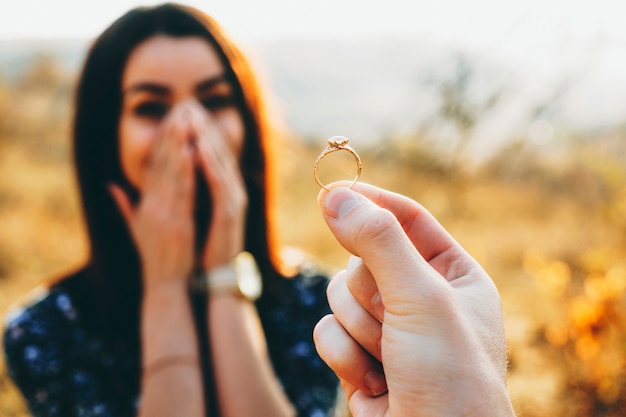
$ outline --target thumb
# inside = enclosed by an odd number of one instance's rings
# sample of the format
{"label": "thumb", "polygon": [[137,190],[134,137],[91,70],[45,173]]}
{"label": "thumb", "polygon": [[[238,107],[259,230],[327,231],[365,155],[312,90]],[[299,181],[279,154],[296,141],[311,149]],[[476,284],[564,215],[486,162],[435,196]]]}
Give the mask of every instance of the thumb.
{"label": "thumb", "polygon": [[133,208],[129,198],[123,189],[117,185],[112,183],[108,185],[109,191],[117,205],[119,210],[127,225],[130,226],[133,213]]}
{"label": "thumb", "polygon": [[338,187],[330,190],[321,200],[323,215],[331,231],[342,245],[351,253],[360,257],[374,277],[383,298],[383,302],[388,309],[386,298],[415,300],[415,295],[424,292],[425,281],[433,273],[432,269],[416,249],[394,214],[389,210],[378,206],[361,194],[344,187]]}

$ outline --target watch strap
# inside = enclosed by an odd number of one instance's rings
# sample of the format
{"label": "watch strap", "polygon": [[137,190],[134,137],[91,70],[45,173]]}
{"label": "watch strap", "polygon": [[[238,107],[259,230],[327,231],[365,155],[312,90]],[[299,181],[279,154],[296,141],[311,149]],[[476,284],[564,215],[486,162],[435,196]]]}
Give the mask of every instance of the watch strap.
{"label": "watch strap", "polygon": [[241,295],[237,282],[237,272],[232,264],[225,264],[212,269],[204,274],[205,287],[208,291],[209,295],[214,296],[225,294],[232,294]]}
{"label": "watch strap", "polygon": [[223,295],[232,295],[254,301],[261,295],[262,289],[262,283],[260,274],[253,255],[249,252],[243,251],[236,256],[232,261],[215,267],[208,271],[204,271],[200,268],[197,268],[191,279],[191,289],[194,291],[205,293],[212,297]]}

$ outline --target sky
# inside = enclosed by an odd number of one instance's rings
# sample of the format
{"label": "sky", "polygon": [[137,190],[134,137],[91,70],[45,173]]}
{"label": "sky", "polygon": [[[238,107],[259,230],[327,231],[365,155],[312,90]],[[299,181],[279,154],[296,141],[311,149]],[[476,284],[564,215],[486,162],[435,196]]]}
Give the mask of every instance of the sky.
{"label": "sky", "polygon": [[[622,24],[626,4],[621,0],[596,0],[592,1],[572,0],[499,0],[442,0],[432,1],[410,0],[317,0],[313,3],[288,0],[189,0],[188,4],[201,8],[220,21],[231,35],[242,40],[276,38],[297,36],[314,37],[344,37],[380,34],[428,36],[444,41],[478,45],[491,42],[515,28],[537,38],[556,32],[565,31],[575,37],[586,38],[597,36],[626,41],[626,25]],[[117,17],[133,6],[158,4],[155,0],[141,2],[126,0],[88,1],[68,0],[1,0],[0,5],[0,38],[81,37],[94,37]]]}
{"label": "sky", "polygon": [[[518,73],[529,73],[527,84],[521,87],[529,95],[550,91],[555,83],[565,78],[574,80],[564,110],[570,120],[583,126],[610,125],[623,122],[626,118],[626,0],[377,0],[319,0],[306,2],[290,0],[188,0],[187,4],[198,7],[214,17],[235,40],[242,42],[302,38],[347,40],[381,36],[390,37],[399,36],[425,40],[453,49],[464,50],[504,63]],[[132,7],[161,3],[157,1],[108,0],[104,1],[52,0],[0,0],[0,41],[21,38],[94,38],[119,16]]]}

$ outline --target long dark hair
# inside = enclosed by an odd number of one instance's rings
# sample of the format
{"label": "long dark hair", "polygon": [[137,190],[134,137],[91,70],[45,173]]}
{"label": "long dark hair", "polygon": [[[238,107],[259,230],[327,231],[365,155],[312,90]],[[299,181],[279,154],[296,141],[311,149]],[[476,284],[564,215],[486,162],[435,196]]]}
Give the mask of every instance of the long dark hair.
{"label": "long dark hair", "polygon": [[213,46],[223,62],[227,75],[232,81],[235,94],[239,99],[246,134],[241,163],[249,200],[246,228],[245,249],[255,255],[265,282],[265,296],[271,293],[273,280],[281,276],[275,247],[269,207],[273,188],[273,180],[268,169],[273,166],[268,117],[261,99],[260,89],[253,75],[249,64],[240,51],[226,36],[217,23],[204,13],[190,7],[173,4],[165,4],[155,7],[142,7],[131,10],[116,21],[97,38],[89,50],[77,88],[74,124],[74,159],[88,236],[90,252],[88,264],[78,273],[70,286],[76,294],[75,300],[84,318],[108,340],[128,340],[132,345],[139,346],[140,305],[141,297],[141,267],[138,253],[123,219],[106,185],[115,183],[132,193],[133,189],[122,172],[118,146],[118,126],[122,102],[122,75],[129,55],[139,43],[157,34],[179,37],[201,37]]}

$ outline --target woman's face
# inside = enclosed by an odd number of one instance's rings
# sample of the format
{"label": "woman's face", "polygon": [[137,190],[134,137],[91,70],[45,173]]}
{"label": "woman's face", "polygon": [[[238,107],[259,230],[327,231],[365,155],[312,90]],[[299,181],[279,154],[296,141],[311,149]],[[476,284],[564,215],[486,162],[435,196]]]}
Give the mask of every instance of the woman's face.
{"label": "woman's face", "polygon": [[143,172],[149,160],[152,146],[160,134],[162,124],[167,114],[175,107],[190,101],[211,114],[210,120],[215,124],[235,154],[239,156],[243,145],[245,130],[241,114],[235,103],[234,90],[230,81],[226,78],[225,69],[215,49],[204,39],[197,37],[184,37],[180,38],[163,35],[158,35],[147,39],[138,45],[129,56],[122,78],[122,110],[118,129],[122,170],[129,181],[141,192],[144,187]]}

